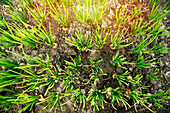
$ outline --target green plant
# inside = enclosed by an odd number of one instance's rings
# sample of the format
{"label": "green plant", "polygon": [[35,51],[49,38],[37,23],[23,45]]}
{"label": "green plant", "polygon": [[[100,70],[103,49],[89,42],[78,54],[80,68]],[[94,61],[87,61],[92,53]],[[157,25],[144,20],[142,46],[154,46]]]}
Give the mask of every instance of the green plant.
{"label": "green plant", "polygon": [[149,73],[147,77],[148,79],[154,82],[157,82],[155,81],[159,80],[159,77],[161,77],[161,75],[157,75],[159,71],[158,67],[157,69],[156,67],[156,71],[152,73]]}
{"label": "green plant", "polygon": [[125,11],[125,9],[126,5],[122,5],[121,9],[120,10],[119,14],[118,15],[118,11],[115,7],[116,18],[117,24],[117,26],[121,26],[121,25],[125,24],[130,21],[129,18],[130,16],[126,14],[129,12]]}
{"label": "green plant", "polygon": [[[47,46],[52,46],[53,44],[53,38],[51,32],[51,24],[49,24],[49,28],[50,34],[48,34],[48,33],[44,26],[43,25],[41,29],[41,26],[38,26],[38,28],[29,26],[26,26],[28,24],[25,24],[25,26],[27,28],[22,28],[19,24],[15,23],[12,23],[11,25],[12,27],[9,26],[7,22],[5,22],[6,25],[9,31],[9,32],[5,30],[0,28],[0,33],[2,33],[0,41],[3,44],[2,47],[8,47],[13,46],[19,44],[28,45],[32,47],[38,47],[38,43],[45,44],[49,45]],[[15,34],[13,32],[14,30]]]}
{"label": "green plant", "polygon": [[138,0],[131,0],[131,3],[134,3]]}
{"label": "green plant", "polygon": [[114,106],[114,102],[117,101],[117,103],[119,106],[121,101],[125,107],[126,111],[127,110],[127,106],[129,106],[130,108],[130,106],[127,101],[128,100],[124,97],[125,95],[120,91],[118,90],[121,88],[118,87],[114,89],[110,87],[107,89],[108,99],[110,96],[111,100],[111,103],[113,108],[117,110],[118,109]]}
{"label": "green plant", "polygon": [[6,5],[13,6],[12,2],[10,1],[12,0],[1,0],[0,3],[0,5]]}
{"label": "green plant", "polygon": [[[34,8],[33,0],[22,0],[22,5],[24,6],[25,5],[27,7]],[[21,2],[19,0],[16,1]]]}
{"label": "green plant", "polygon": [[[142,8],[143,5],[139,6],[141,7],[136,7],[134,10],[132,7],[131,16],[130,20],[131,20],[135,17],[136,17],[142,13],[143,12],[141,8]],[[134,2],[137,0],[132,0]]]}
{"label": "green plant", "polygon": [[99,81],[99,77],[103,75],[107,75],[108,74],[103,74],[95,73],[93,69],[92,68],[92,73],[89,75],[90,77],[89,81],[86,83],[85,82],[85,86],[87,84],[92,80],[94,80],[94,85],[96,86],[97,85],[97,81]]}
{"label": "green plant", "polygon": [[143,18],[139,20],[138,19],[134,20],[133,21],[131,25],[131,29],[130,33],[132,36],[139,35],[145,35],[147,31],[151,29],[152,25],[153,27],[155,23],[147,28],[146,30],[146,28],[150,23],[150,22],[146,24],[144,24],[142,25],[144,18]]}
{"label": "green plant", "polygon": [[[17,83],[18,84],[25,83],[25,85],[16,87],[17,88],[23,88],[27,87],[27,88],[21,95],[25,93],[26,92],[32,91],[36,89],[38,87],[40,88],[44,86],[48,86],[47,87],[46,91],[44,95],[46,95],[48,91],[49,90],[54,86],[55,82],[58,78],[57,75],[57,71],[55,67],[49,62],[49,57],[47,53],[47,61],[45,61],[40,55],[40,58],[36,57],[34,58],[28,57],[26,56],[29,56],[24,53],[25,56],[22,56],[12,52],[8,51],[7,51],[27,60],[29,64],[24,66],[16,67],[14,68],[22,70],[22,74],[21,72],[12,71],[16,74],[20,76],[18,77],[23,80]],[[31,69],[29,68],[38,68],[37,72],[35,72]],[[43,74],[43,72],[48,72],[48,74]],[[54,70],[50,69],[53,68],[54,68]],[[13,76],[15,77],[14,74]],[[26,74],[23,74],[24,73]]]}
{"label": "green plant", "polygon": [[[170,48],[162,47],[163,45],[164,47],[164,41],[163,41],[158,44],[157,38],[156,40],[155,38],[157,37],[151,37],[151,35],[148,36],[143,38],[139,44],[138,46],[134,47],[134,44],[132,50],[132,54],[139,53],[148,53],[152,52],[157,53],[157,52],[162,53],[164,53],[168,51],[169,49]],[[153,43],[152,48],[151,48],[147,50],[142,48],[144,48],[151,44],[154,40],[154,45]]]}
{"label": "green plant", "polygon": [[71,35],[72,39],[71,41],[69,38],[63,37],[68,41],[70,42],[66,42],[66,43],[74,46],[78,48],[77,49],[81,52],[82,51],[90,51],[90,48],[93,46],[92,41],[91,34],[86,32],[85,34],[81,34],[78,32],[79,33],[75,33],[77,37],[77,39],[76,39],[72,36]]}
{"label": "green plant", "polygon": [[61,100],[63,96],[64,95],[60,92],[58,93],[54,92],[51,92],[50,95],[41,102],[37,103],[39,104],[45,102],[49,103],[42,109],[44,109],[50,107],[51,107],[49,111],[50,113],[54,108],[54,112],[56,113],[58,105],[61,109],[62,111],[62,105]]}
{"label": "green plant", "polygon": [[71,84],[76,84],[75,80],[78,79],[75,75],[76,74],[73,74],[69,69],[65,70],[67,71],[63,70],[62,69],[63,73],[59,73],[60,77],[59,75],[59,80],[63,81],[62,82],[61,84],[65,84],[64,88],[63,89],[63,90],[67,89],[66,90],[69,88]]}
{"label": "green plant", "polygon": [[58,2],[56,2],[57,8],[57,10],[53,3],[50,2],[50,0],[47,0],[49,6],[53,12],[53,13],[48,11],[48,12],[54,19],[65,27],[69,26],[68,25],[68,12],[65,5],[62,3],[63,9],[64,7],[64,12],[63,12],[61,7],[60,6]]}
{"label": "green plant", "polygon": [[82,106],[84,110],[85,107],[86,97],[84,93],[80,91],[80,87],[79,89],[74,90],[70,89],[72,90],[67,90],[64,95],[65,96],[71,96],[71,99],[65,103],[64,104],[68,103],[69,102],[74,99],[75,103],[74,102],[74,106],[76,106],[76,104],[78,101],[79,100],[80,105],[79,106],[83,105]]}
{"label": "green plant", "polygon": [[[93,23],[98,25],[98,22],[105,16],[105,12],[107,8],[106,1],[108,0],[101,1],[103,2],[97,2],[97,4],[95,0],[94,1],[92,0],[93,1],[91,2],[92,1],[90,0],[90,12],[91,12],[90,19],[91,19]],[[92,6],[91,3],[94,4]],[[93,10],[92,8],[93,6]]]}
{"label": "green plant", "polygon": [[134,103],[135,111],[138,112],[136,106],[137,104],[141,104],[142,105],[150,111],[153,112],[150,108],[145,105],[145,103],[147,103],[145,99],[142,97],[140,96],[144,95],[139,91],[138,90],[143,87],[140,87],[132,91],[129,91],[129,96],[128,94],[129,99],[132,99]]}
{"label": "green plant", "polygon": [[16,97],[20,97],[16,99],[17,98],[13,99],[9,99],[7,100],[14,104],[25,104],[27,105],[23,107],[25,108],[23,108],[17,112],[21,113],[27,110],[28,108],[30,112],[31,110],[33,107],[33,106],[36,102],[37,100],[38,102],[39,97],[38,96],[34,96],[26,94],[20,95],[21,94],[16,94]]}
{"label": "green plant", "polygon": [[[124,32],[124,29],[122,30],[121,34],[120,34],[120,30],[119,30],[120,28],[119,27],[117,33],[114,35],[114,38],[113,35],[111,35],[111,42],[112,43],[110,47],[111,47],[111,49],[120,49],[120,48],[123,48],[128,46],[134,42],[129,43],[129,44],[121,45],[121,43],[125,42],[127,40],[131,38],[126,38],[126,39],[122,40],[123,37],[126,35],[126,33],[127,33],[128,29]],[[120,35],[119,34],[120,34]]]}
{"label": "green plant", "polygon": [[94,62],[92,58],[90,56],[90,60],[88,61],[90,61],[90,65],[85,65],[85,67],[91,67],[91,68],[96,70],[96,71],[100,70],[103,74],[103,72],[102,70],[99,66],[95,65],[103,61],[103,59],[97,60],[99,61]]}
{"label": "green plant", "polygon": [[[169,34],[170,33],[170,31],[169,32],[165,32],[166,30],[170,29],[170,27],[167,27],[168,28],[160,29],[160,27],[162,24],[161,20],[158,21],[156,22],[155,23],[154,26],[151,28],[149,34],[155,37],[160,37],[160,36],[167,36],[167,34]],[[165,33],[164,32],[165,32]]]}
{"label": "green plant", "polygon": [[137,85],[141,86],[141,78],[144,76],[140,75],[137,75],[129,81],[132,85],[134,85],[139,84]]}
{"label": "green plant", "polygon": [[11,68],[18,67],[20,65],[17,63],[18,62],[8,56],[4,53],[0,52],[0,54],[4,55],[6,58],[7,59],[1,58],[0,61],[0,67],[7,67]]}
{"label": "green plant", "polygon": [[113,79],[114,78],[118,81],[119,85],[123,85],[121,84],[123,83],[128,86],[126,74],[127,75],[131,72],[126,71],[125,73],[117,75],[113,75]]}
{"label": "green plant", "polygon": [[29,12],[34,19],[41,24],[44,25],[46,24],[46,11],[47,13],[46,8],[46,3],[44,6],[44,10],[40,7],[42,6],[38,6],[37,3],[34,7],[33,5],[34,10],[31,9],[33,8],[28,7],[24,7],[28,10],[26,11],[30,11]]}
{"label": "green plant", "polygon": [[[129,64],[128,62],[124,62],[124,60],[126,60],[126,58],[123,57],[123,55],[119,56],[119,51],[117,52],[116,55],[113,56],[113,58],[112,58],[112,63],[113,63],[113,65],[117,66],[117,67],[120,67],[124,69],[128,69],[125,67],[121,66],[125,64]],[[118,57],[119,56],[119,57]]]}
{"label": "green plant", "polygon": [[160,0],[149,0],[148,8],[152,8],[155,4],[156,5],[160,4]]}
{"label": "green plant", "polygon": [[[157,2],[155,2],[152,7],[152,9],[149,16],[148,17],[149,21],[156,21],[160,20],[167,15],[170,11],[170,10],[167,9],[170,7],[167,7],[167,3],[163,8],[160,8],[160,4],[157,5]],[[167,11],[164,10],[169,10]]]}
{"label": "green plant", "polygon": [[7,86],[10,86],[14,84],[18,84],[17,83],[21,78],[19,75],[14,73],[10,70],[6,71],[0,71],[0,89],[4,89],[3,90],[7,88]]}
{"label": "green plant", "polygon": [[96,44],[95,45],[100,49],[102,49],[104,44],[105,44],[111,33],[111,29],[109,34],[109,31],[107,31],[105,35],[105,31],[107,30],[103,30],[103,29],[102,27],[100,32],[99,29],[97,29],[95,34],[92,35],[94,36],[93,39],[95,40]]}
{"label": "green plant", "polygon": [[76,0],[77,4],[77,7],[73,2],[74,7],[73,10],[75,14],[77,19],[83,24],[86,24],[87,20],[88,20],[90,15],[89,8],[88,8],[90,4],[88,3],[92,1],[90,0],[91,1],[88,0],[84,1],[83,5],[81,2],[83,1],[77,0]]}
{"label": "green plant", "polygon": [[[28,15],[25,8],[21,5],[22,8],[18,9],[19,8],[12,7],[6,11],[10,14],[6,14],[8,15],[14,20],[19,22],[23,22],[21,21],[26,22],[27,22],[28,18]],[[19,3],[21,4],[20,1]]]}
{"label": "green plant", "polygon": [[17,98],[16,93],[16,92],[9,89],[3,89],[5,88],[2,89],[1,87],[0,92],[7,92],[13,94],[9,96],[5,96],[1,94],[3,93],[0,94],[0,112],[2,112],[6,109],[7,112],[11,107],[13,104],[11,101],[7,101],[10,99],[16,99]]}
{"label": "green plant", "polygon": [[63,4],[68,8],[71,7],[73,0],[60,0],[62,3]]}
{"label": "green plant", "polygon": [[157,106],[162,108],[165,109],[164,106],[160,103],[164,102],[168,102],[169,104],[170,95],[169,97],[170,92],[170,89],[169,89],[165,92],[161,92],[153,94],[147,95],[149,94],[144,94],[144,98],[150,100],[152,101],[150,102],[154,102]]}
{"label": "green plant", "polygon": [[70,56],[70,57],[73,62],[73,63],[65,60],[65,62],[67,66],[64,66],[68,69],[71,69],[76,70],[79,74],[80,72],[79,71],[79,67],[83,66],[82,65],[81,61],[81,57],[79,55],[78,57],[74,59]]}
{"label": "green plant", "polygon": [[138,56],[138,59],[133,63],[130,64],[134,64],[137,68],[141,69],[142,68],[150,68],[151,66],[152,65],[157,64],[154,60],[156,59],[152,59],[148,60],[150,57],[150,56],[146,58],[145,58],[142,56]]}
{"label": "green plant", "polygon": [[102,95],[102,94],[106,93],[99,90],[95,89],[97,88],[93,88],[87,93],[89,93],[88,97],[85,99],[88,101],[92,100],[91,101],[91,106],[94,106],[93,111],[97,110],[95,109],[99,110],[99,106],[98,108],[99,104],[103,109],[104,107],[103,103],[105,103],[103,102],[107,103],[104,99]]}

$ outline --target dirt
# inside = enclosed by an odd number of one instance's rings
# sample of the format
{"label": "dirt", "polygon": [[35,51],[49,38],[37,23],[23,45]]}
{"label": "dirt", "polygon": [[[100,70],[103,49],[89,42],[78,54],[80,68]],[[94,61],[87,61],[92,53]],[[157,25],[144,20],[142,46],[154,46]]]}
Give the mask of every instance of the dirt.
{"label": "dirt", "polygon": [[[139,54],[131,54],[132,45],[119,50],[115,50],[111,50],[109,46],[110,44],[110,39],[107,40],[107,42],[101,50],[94,46],[91,49],[94,51],[86,52],[79,52],[76,48],[65,43],[67,41],[62,37],[68,37],[75,36],[75,31],[78,30],[82,33],[88,32],[95,33],[96,26],[89,20],[87,27],[83,27],[81,23],[77,21],[73,11],[71,9],[69,12],[70,18],[69,25],[69,29],[66,33],[62,30],[62,26],[49,16],[47,19],[47,24],[49,20],[52,24],[52,33],[54,38],[54,42],[58,44],[58,48],[54,49],[46,45],[42,45],[38,48],[34,47],[33,48],[29,48],[25,46],[20,51],[17,46],[9,47],[5,47],[4,50],[9,50],[15,53],[22,55],[23,50],[27,54],[33,58],[41,55],[45,60],[48,53],[50,58],[50,62],[57,68],[59,72],[64,69],[65,61],[71,61],[70,55],[73,59],[81,55],[82,64],[87,65],[89,64],[89,60],[90,56],[94,61],[99,61],[97,60],[103,59],[103,61],[96,65],[103,69],[103,73],[107,74],[106,76],[102,76],[97,83],[97,88],[100,90],[110,87],[115,88],[120,87],[121,90],[125,92],[128,89],[132,90],[139,86],[130,86],[132,85],[127,86],[123,84],[121,86],[116,80],[112,78],[113,73],[121,74],[127,71],[126,70],[115,66],[111,63],[112,58],[116,53],[118,51],[125,57],[126,57],[126,61],[131,62],[135,61],[138,57]],[[170,63],[169,65],[170,52],[166,53],[159,53],[155,54],[151,53],[147,54],[141,54],[146,57],[149,56],[152,58],[157,58],[156,61],[161,63],[155,65],[160,71],[159,73],[161,76],[157,82],[153,82],[146,78],[148,74],[156,71],[154,66],[148,69],[139,69],[130,65],[124,65],[128,70],[133,78],[137,75],[143,75],[142,81],[142,85],[146,86],[150,85],[150,87],[146,90],[141,89],[141,93],[145,94],[149,92],[153,94],[156,93],[169,90],[170,83],[169,85],[170,78],[169,69]],[[116,20],[112,14],[110,13],[111,11],[115,12],[114,6],[118,8],[118,6],[126,4],[129,10],[133,7],[140,6],[141,4],[145,4],[142,7],[143,11],[147,4],[145,0],[139,0],[133,4],[128,3],[129,0],[117,0],[114,2],[111,0],[107,0],[109,5],[106,11],[106,15],[103,20],[99,22],[100,28],[102,25],[104,29],[112,29],[112,34],[115,34],[116,26]],[[115,103],[116,111],[110,103],[110,99],[106,99],[106,95],[103,95],[104,99],[108,102],[104,104],[104,109],[100,108],[96,113],[134,113],[136,112],[134,108],[132,100],[127,101],[133,106],[126,111],[123,104],[119,106]],[[57,109],[57,113],[93,113],[93,107],[90,102],[86,102],[86,106],[84,110],[81,105],[80,107],[74,106],[74,102],[72,101],[67,104],[63,106],[64,112],[59,108]],[[91,78],[88,76],[91,72],[91,68],[81,67],[80,71],[79,80],[77,81],[77,85],[73,85],[75,89],[81,86],[81,90],[87,95],[88,91],[93,87],[92,82],[87,85],[81,85],[86,82]],[[49,113],[50,108],[43,109],[47,103],[35,105],[31,111],[28,110],[24,113]],[[16,113],[26,105],[14,105],[9,109],[8,113]],[[152,103],[149,108],[158,112],[159,113],[168,113],[169,111],[159,108],[154,104]],[[170,47],[170,35],[162,37],[158,37],[158,41],[160,42],[164,40],[167,47]],[[64,87],[60,83],[56,83],[54,87],[49,92],[59,92]],[[15,59],[18,63],[27,62],[22,58],[12,54],[8,54],[11,58]],[[144,113],[149,113],[151,112],[141,105],[136,105],[139,113],[146,112]],[[167,19],[163,19],[163,26],[170,27],[170,14],[167,14]],[[37,89],[29,94],[36,95],[41,95],[39,94],[45,95],[43,89]],[[135,44],[139,43],[142,37],[143,36],[136,36],[127,43],[132,42],[130,41],[135,40]],[[28,23],[32,25],[36,25],[36,21],[35,23],[30,16]],[[163,103],[164,108],[169,109],[170,107],[169,103]],[[23,92],[19,89],[16,89],[15,86],[11,86],[10,88],[18,92]],[[169,0],[162,0],[160,5],[164,6]],[[10,23],[12,21],[9,16],[5,16],[6,21]],[[64,102],[68,101],[69,97],[67,98],[63,98],[60,102]],[[144,13],[137,18],[148,16]],[[123,28],[127,28],[131,23],[127,23]],[[148,22],[147,18],[144,22]],[[129,38],[129,35],[125,36]],[[51,112],[54,113],[53,109]],[[9,95],[8,93],[4,95]]]}

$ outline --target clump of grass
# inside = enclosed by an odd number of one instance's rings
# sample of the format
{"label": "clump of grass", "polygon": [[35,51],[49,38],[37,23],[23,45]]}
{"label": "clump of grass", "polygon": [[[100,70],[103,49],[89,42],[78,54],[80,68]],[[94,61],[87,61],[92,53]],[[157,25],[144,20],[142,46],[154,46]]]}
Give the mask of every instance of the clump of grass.
{"label": "clump of grass", "polygon": [[38,22],[43,25],[46,25],[46,12],[47,14],[46,8],[46,4],[44,5],[44,9],[43,11],[42,7],[37,5],[33,6],[34,10],[31,9],[33,8],[27,7],[26,8],[28,12],[29,10],[29,12],[34,19]]}
{"label": "clump of grass", "polygon": [[[7,22],[4,22],[7,27],[9,31],[9,32],[5,30],[0,28],[0,33],[2,33],[0,41],[3,44],[2,47],[8,47],[13,46],[19,44],[32,46],[30,47],[38,47],[39,42],[41,44],[47,44],[48,46],[52,46],[53,44],[53,38],[51,32],[51,24],[49,24],[49,29],[50,33],[49,34],[44,26],[42,26],[42,29],[39,25],[38,28],[30,26],[27,26],[26,22],[25,25],[24,23],[25,27],[26,28],[24,28],[18,24],[17,23],[13,23],[9,25]],[[15,31],[15,35],[14,33]]]}
{"label": "clump of grass", "polygon": [[[157,21],[163,19],[163,17],[165,17],[170,11],[170,9],[169,11],[167,6],[166,4],[163,8],[160,8],[160,2],[157,6],[157,2],[154,2],[152,6],[152,8],[149,16],[148,17],[149,21]],[[168,11],[166,11],[167,9]]]}
{"label": "clump of grass", "polygon": [[92,89],[88,92],[89,94],[87,98],[85,99],[88,101],[92,100],[91,101],[91,106],[94,106],[93,109],[94,112],[96,109],[99,111],[99,106],[98,108],[99,104],[104,110],[104,105],[102,104],[107,103],[104,99],[102,95],[103,94],[106,92],[103,92],[99,90],[98,90],[95,88],[94,88]]}
{"label": "clump of grass", "polygon": [[[107,3],[107,0],[103,0],[101,3],[101,1],[96,3],[96,1],[94,0],[92,0],[92,4],[94,5],[90,5],[90,11],[91,13],[90,18],[94,24],[98,25],[98,22],[105,16],[105,12],[107,8],[106,1]],[[93,6],[93,10],[92,8]]]}
{"label": "clump of grass", "polygon": [[57,8],[55,7],[53,3],[52,3],[48,0],[47,1],[49,6],[53,12],[53,13],[48,11],[48,12],[55,20],[61,24],[63,25],[61,26],[67,27],[68,25],[68,12],[66,7],[63,2],[62,4],[64,11],[63,11],[58,2],[56,2]]}
{"label": "clump of grass", "polygon": [[80,52],[83,51],[91,51],[90,48],[95,44],[92,44],[92,41],[91,34],[86,32],[85,34],[81,34],[78,32],[74,33],[76,34],[77,38],[75,38],[72,36],[71,35],[72,39],[71,41],[69,38],[63,37],[68,41],[70,42],[66,42],[66,43],[71,45],[77,47],[77,48]]}
{"label": "clump of grass", "polygon": [[[124,60],[126,60],[126,58],[125,57],[123,57],[123,55],[119,56],[119,51],[116,54],[117,55],[113,56],[113,58],[112,58],[112,63],[113,63],[113,65],[115,65],[115,66],[123,68],[123,69],[128,69],[125,67],[121,66],[125,64],[129,64],[128,62],[126,62]],[[119,56],[119,57],[118,56]]]}
{"label": "clump of grass", "polygon": [[114,50],[114,49],[118,49],[126,47],[133,43],[134,42],[132,42],[128,44],[122,45],[120,44],[124,42],[129,39],[130,39],[130,37],[123,40],[122,39],[126,34],[128,30],[128,28],[124,33],[124,28],[121,33],[120,35],[120,27],[117,32],[114,36],[114,38],[112,34],[111,36],[111,43],[110,48]]}
{"label": "clump of grass", "polygon": [[121,101],[125,107],[126,111],[127,110],[127,106],[129,106],[130,108],[130,106],[127,101],[129,101],[124,97],[126,96],[122,93],[123,92],[118,90],[121,88],[118,87],[114,89],[110,87],[110,88],[107,89],[107,92],[108,98],[112,99],[111,100],[111,104],[114,109],[117,110],[117,109],[114,105],[115,100],[119,106]]}
{"label": "clump of grass", "polygon": [[138,56],[138,59],[133,63],[130,64],[134,64],[137,68],[141,69],[142,68],[150,68],[151,66],[152,65],[157,64],[154,60],[156,59],[152,59],[148,60],[150,57],[150,56],[146,58],[145,58],[142,56]]}
{"label": "clump of grass", "polygon": [[73,10],[75,14],[77,19],[83,24],[86,24],[87,20],[88,21],[90,14],[89,7],[90,3],[88,2],[92,2],[88,0],[84,1],[83,5],[80,0],[76,0],[77,4],[77,7],[73,2],[74,7]]}
{"label": "clump of grass", "polygon": [[[109,34],[109,31],[107,31],[107,33],[105,29],[104,31],[102,27],[101,31],[100,33],[99,29],[97,29],[95,34],[92,35],[94,36],[93,39],[95,40],[96,44],[95,45],[100,49],[102,49],[104,44],[105,44],[111,33],[111,29]],[[106,32],[106,33],[105,34],[105,32]]]}
{"label": "clump of grass", "polygon": [[[132,54],[139,53],[148,53],[152,52],[157,53],[157,52],[162,53],[164,53],[168,51],[170,49],[162,46],[164,46],[164,41],[163,41],[159,43],[158,44],[157,39],[155,39],[157,37],[151,37],[151,35],[148,36],[143,38],[139,44],[139,46],[138,44],[135,48],[134,45],[132,49]],[[146,47],[150,45],[154,40],[155,40],[154,45],[153,43],[152,48],[148,49],[149,50],[143,49]]]}

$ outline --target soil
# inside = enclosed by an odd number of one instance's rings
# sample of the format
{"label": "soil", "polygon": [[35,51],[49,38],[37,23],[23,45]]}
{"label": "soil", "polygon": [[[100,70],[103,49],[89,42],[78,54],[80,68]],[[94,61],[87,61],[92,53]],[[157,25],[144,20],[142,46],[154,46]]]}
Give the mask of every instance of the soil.
{"label": "soil", "polygon": [[[139,69],[136,67],[129,65],[124,65],[130,73],[133,78],[137,75],[143,75],[143,78],[141,80],[142,85],[146,86],[151,85],[147,90],[140,89],[143,94],[150,93],[155,94],[153,93],[164,92],[168,90],[170,85],[170,52],[166,53],[161,53],[153,54],[155,53],[141,54],[131,54],[132,45],[118,50],[111,50],[109,46],[110,46],[110,40],[109,38],[103,48],[104,49],[98,49],[95,45],[91,49],[94,51],[84,52],[80,52],[74,47],[65,43],[67,41],[62,37],[68,37],[75,36],[76,29],[81,33],[89,32],[94,33],[97,26],[89,20],[86,28],[79,22],[77,20],[72,10],[69,10],[69,30],[66,32],[63,31],[61,24],[57,23],[54,19],[49,16],[46,18],[47,22],[51,22],[52,33],[54,40],[54,42],[58,44],[58,48],[54,49],[46,45],[41,45],[37,49],[36,47],[30,48],[24,45],[23,49],[20,49],[16,46],[9,47],[5,47],[4,50],[8,50],[21,55],[23,51],[31,57],[33,58],[41,55],[45,59],[47,59],[47,53],[49,56],[50,62],[57,68],[58,72],[61,72],[61,69],[65,70],[65,60],[72,62],[70,55],[73,59],[80,56],[82,60],[82,64],[87,65],[89,64],[89,59],[91,58],[95,61],[102,59],[104,60],[97,65],[104,71],[102,72],[108,75],[102,76],[97,83],[97,88],[100,90],[110,87],[115,88],[119,87],[124,92],[129,89],[132,90],[139,86],[127,86],[123,84],[120,86],[118,82],[112,78],[113,73],[121,74],[127,71],[127,70],[115,66],[110,62],[113,56],[119,51],[122,56],[126,57],[126,61],[131,62],[135,61],[138,57],[138,55],[142,55],[146,57],[156,58],[156,61],[161,63],[154,65],[147,69]],[[142,10],[144,10],[147,6],[146,0],[136,0],[139,1],[132,4],[129,3],[130,0],[107,0],[108,7],[106,11],[106,15],[103,20],[99,22],[99,26],[105,29],[112,29],[112,34],[115,34],[115,31],[117,31],[116,24],[116,20],[114,16],[115,8],[119,9],[121,5],[126,5],[130,13],[132,8],[132,7],[141,6],[143,3]],[[116,111],[112,106],[109,99],[103,94],[104,99],[108,102],[104,104],[104,110],[100,106],[99,111],[94,111],[97,113],[134,113],[136,112],[134,108],[133,103],[130,99],[128,103],[133,106],[126,111],[123,104],[119,106],[115,103]],[[86,104],[85,109],[82,108],[82,106],[74,106],[74,102],[72,101],[67,104],[63,106],[63,111],[59,108],[57,109],[57,113],[93,113],[93,107],[89,101]],[[90,77],[88,76],[91,72],[91,68],[82,67],[80,70],[79,80],[75,82],[78,83],[73,87],[77,88],[81,85],[81,91],[87,94],[90,89],[94,87],[91,82],[87,86],[81,84],[87,82]],[[49,113],[49,108],[43,109],[47,103],[35,105],[31,111],[25,111],[25,113]],[[148,74],[155,72],[155,67],[161,70],[159,72],[160,76],[158,81],[154,82],[150,81],[147,77]],[[170,48],[170,34],[166,35],[168,36],[158,37],[158,42],[164,41],[167,48]],[[167,113],[170,112],[158,107],[153,103],[148,105],[148,107],[160,113]],[[6,112],[11,113],[18,113],[19,110],[23,108],[24,105],[14,105]],[[7,55],[14,59],[19,63],[27,63],[25,59],[12,54]],[[58,92],[62,91],[63,87],[60,83],[56,83],[54,87],[49,92]],[[168,14],[166,19],[162,19],[163,23],[161,27],[170,27],[170,14]],[[35,96],[39,95],[43,95],[45,99],[44,93],[45,93],[44,89],[37,89],[29,94]],[[141,40],[143,36],[136,36],[126,42],[127,43],[134,41],[134,45],[137,45]],[[149,113],[151,112],[142,106],[137,104],[137,109],[139,113]],[[33,18],[29,17],[28,24],[36,26],[37,22],[33,20]],[[138,18],[145,17],[145,22],[148,22],[147,17],[146,12],[141,14]],[[161,0],[161,6],[164,7],[167,3],[170,5],[167,0]],[[9,23],[13,21],[9,16],[5,15],[5,20]],[[170,104],[165,102],[166,103],[162,103],[165,108],[170,110]],[[23,92],[19,89],[16,89],[14,85],[9,88],[13,89],[17,92]],[[2,13],[6,13],[1,4],[0,8]],[[68,101],[69,98],[64,98],[60,101],[64,102]],[[128,22],[130,23],[125,24],[124,28],[126,28],[132,23]],[[125,38],[131,36],[127,34]],[[10,95],[9,93],[4,95]],[[55,111],[51,111],[52,113]]]}

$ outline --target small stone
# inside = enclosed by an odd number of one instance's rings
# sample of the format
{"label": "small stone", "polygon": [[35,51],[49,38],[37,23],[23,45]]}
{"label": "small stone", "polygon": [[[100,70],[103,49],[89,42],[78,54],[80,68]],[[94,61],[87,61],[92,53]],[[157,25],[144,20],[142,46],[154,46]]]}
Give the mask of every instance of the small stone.
{"label": "small stone", "polygon": [[128,80],[132,80],[132,76],[130,74],[127,78]]}
{"label": "small stone", "polygon": [[54,44],[52,48],[53,49],[57,49],[58,48],[58,44],[56,43],[52,43]]}

